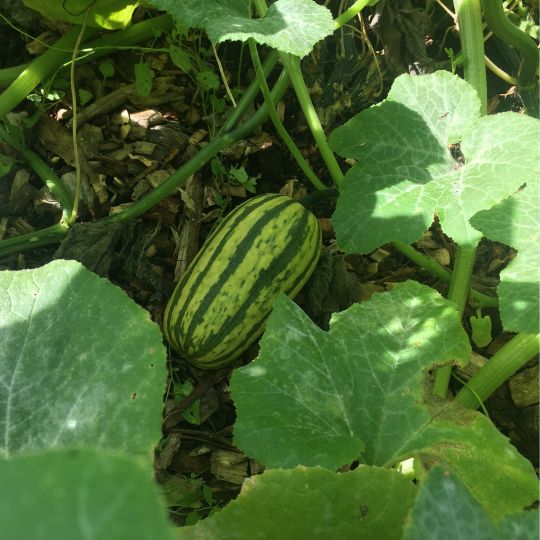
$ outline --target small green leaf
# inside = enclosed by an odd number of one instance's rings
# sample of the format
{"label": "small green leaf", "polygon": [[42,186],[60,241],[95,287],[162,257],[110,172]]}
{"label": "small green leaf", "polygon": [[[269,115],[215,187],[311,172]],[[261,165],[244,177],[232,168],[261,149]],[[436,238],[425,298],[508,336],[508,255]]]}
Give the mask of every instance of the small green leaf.
{"label": "small green leaf", "polygon": [[0,178],[1,178],[9,173],[12,167],[15,162],[11,157],[4,155],[0,154]]}
{"label": "small green leaf", "polygon": [[533,540],[537,539],[538,511],[526,511],[508,515],[497,530],[486,511],[456,475],[439,467],[435,467],[421,484],[418,497],[408,519],[403,540]]}
{"label": "small green leaf", "polygon": [[152,72],[146,63],[141,62],[136,64],[135,65],[135,82],[137,94],[141,97],[147,97],[150,93],[152,89]]}
{"label": "small green leaf", "polygon": [[477,316],[470,317],[470,322],[472,330],[472,339],[476,346],[481,348],[487,346],[491,342],[492,338],[492,325],[490,315],[482,316],[478,313]]}
{"label": "small green leaf", "polygon": [[186,73],[190,72],[192,67],[191,58],[182,48],[177,45],[171,44],[169,48],[169,52],[171,59],[176,66],[181,70]]}
{"label": "small green leaf", "polygon": [[114,76],[115,70],[114,64],[112,60],[111,59],[107,59],[99,63],[98,68],[104,79]]}
{"label": "small green leaf", "polygon": [[497,535],[495,528],[485,511],[456,476],[444,470],[440,467],[435,467],[421,484],[419,495],[409,517],[409,522],[405,529],[404,540],[495,540]]}
{"label": "small green leaf", "polygon": [[83,106],[88,103],[92,98],[93,100],[93,94],[85,89],[79,88],[78,90],[79,100],[81,105]]}
{"label": "small green leaf", "polygon": [[219,88],[220,80],[218,76],[213,71],[209,70],[204,70],[197,73],[196,78],[197,82],[201,89],[207,92],[212,90],[216,90]]}

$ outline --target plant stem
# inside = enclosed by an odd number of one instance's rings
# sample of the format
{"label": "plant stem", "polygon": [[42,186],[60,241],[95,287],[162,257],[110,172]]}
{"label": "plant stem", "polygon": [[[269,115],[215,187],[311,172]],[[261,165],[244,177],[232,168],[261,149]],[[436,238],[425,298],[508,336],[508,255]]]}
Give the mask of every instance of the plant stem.
{"label": "plant stem", "polygon": [[269,111],[269,115],[278,133],[284,142],[306,176],[309,179],[316,189],[321,190],[326,187],[313,171],[288,133],[280,119],[272,98],[263,70],[257,50],[256,42],[250,37],[248,43],[252,60],[256,73],[257,79]]}
{"label": "plant stem", "polygon": [[495,36],[515,48],[520,54],[522,58],[522,62],[518,76],[518,87],[528,114],[536,118],[539,118],[538,88],[536,77],[536,71],[538,67],[538,50],[534,41],[529,35],[518,28],[506,17],[502,3],[498,0],[482,0],[482,6],[487,24]]}
{"label": "plant stem", "polygon": [[[259,85],[257,80],[253,80],[249,86],[244,92],[236,107],[231,112],[221,129],[218,135],[231,131],[238,123],[245,114],[247,110],[254,100],[260,89]],[[278,51],[272,50],[263,64],[263,72],[266,79],[277,63],[278,59]]]}
{"label": "plant stem", "polygon": [[[450,287],[447,299],[455,303],[460,317],[462,316],[470,291],[470,287],[476,249],[476,245],[464,245],[457,248],[453,271],[450,283]],[[448,390],[448,386],[452,369],[452,365],[446,365],[436,370],[433,392],[437,396],[445,398]]]}
{"label": "plant stem", "polygon": [[354,17],[365,7],[372,1],[370,0],[358,0],[344,12],[335,19],[335,29],[339,28],[345,24]]}
{"label": "plant stem", "polygon": [[481,115],[487,114],[487,92],[486,73],[484,55],[483,28],[483,24],[480,4],[480,0],[454,0],[455,11],[458,18],[459,32],[462,50],[464,57],[464,70],[465,80],[475,88],[479,96],[481,103]]}
{"label": "plant stem", "polygon": [[23,251],[61,242],[69,228],[66,219],[59,223],[41,230],[31,233],[16,236],[0,241],[0,257],[6,256],[15,253],[19,253]]}
{"label": "plant stem", "polygon": [[[171,16],[167,15],[162,15],[135,24],[123,30],[109,33],[93,41],[87,43],[81,51],[87,54],[77,59],[77,62],[85,62],[89,60],[93,60],[110,54],[110,50],[125,47],[152,37],[158,28],[167,33],[173,26],[173,21]],[[16,79],[16,78],[32,64],[23,64],[21,65],[8,68],[0,69],[0,87],[8,85]],[[64,56],[59,55],[59,60],[51,69],[49,73],[53,72],[69,60],[71,52],[71,47],[59,47],[58,42],[50,48],[55,49]]]}
{"label": "plant stem", "polygon": [[[395,241],[391,244],[403,254],[419,266],[427,271],[445,283],[450,283],[452,278],[452,273],[443,267],[434,259],[421,253],[411,246],[399,241]],[[482,293],[471,288],[470,291],[470,297],[473,302],[481,306],[492,307],[498,307],[498,302],[497,298]]]}
{"label": "plant stem", "polygon": [[34,152],[18,142],[4,127],[0,125],[0,140],[4,141],[19,152],[27,164],[46,185],[59,202],[63,212],[63,219],[66,219],[71,213],[73,205],[73,199],[71,194],[63,182],[49,166]]}
{"label": "plant stem", "polygon": [[[465,78],[476,90],[481,103],[480,115],[487,114],[487,95],[486,72],[484,57],[483,24],[480,5],[480,0],[454,0],[455,11],[458,18],[461,45],[464,58],[464,70]],[[470,291],[471,280],[477,243],[466,245],[458,246],[448,295],[448,300],[455,303],[460,317],[462,316]],[[442,398],[446,398],[451,373],[453,365],[447,365],[436,370],[433,389],[433,393]]]}
{"label": "plant stem", "polygon": [[77,139],[78,120],[77,113],[77,96],[75,84],[75,64],[83,36],[87,26],[88,18],[95,4],[95,0],[85,8],[85,13],[82,26],[75,44],[73,48],[70,67],[70,88],[71,94],[73,119],[72,124],[72,141],[76,174],[76,178],[75,191],[71,215],[69,217],[69,224],[72,225],[76,222],[81,190],[81,168],[79,156],[79,147]]}
{"label": "plant stem", "polygon": [[508,19],[504,11],[503,5],[500,0],[482,0],[482,6],[486,23],[495,36],[512,46],[521,54],[523,61],[518,75],[519,85],[522,87],[535,86],[535,81],[536,72],[538,65],[538,50],[534,41],[529,35],[518,28]]}
{"label": "plant stem", "polygon": [[[310,96],[301,71],[300,60],[298,57],[288,53],[280,52],[279,56],[287,71],[306,120],[325,163],[332,178],[338,187],[342,184],[343,174],[336,159],[334,154],[330,148],[323,129]],[[264,17],[267,11],[266,0],[254,0],[254,4],[260,17]]]}
{"label": "plant stem", "polygon": [[517,334],[494,354],[491,358],[469,381],[457,394],[455,400],[465,407],[475,409],[479,407],[478,397],[483,401],[487,399],[499,386],[539,352],[539,335]]}
{"label": "plant stem", "polygon": [[[65,62],[70,53],[64,51],[67,48],[71,49],[77,40],[81,30],[81,26],[74,26],[67,31],[55,44],[53,48],[48,49],[32,62],[27,67],[0,96],[0,118],[6,115],[14,109],[41,81]],[[96,31],[95,29],[87,29],[85,33],[85,37]]]}
{"label": "plant stem", "polygon": [[343,174],[341,170],[334,154],[330,148],[325,134],[303,78],[300,65],[300,59],[293,55],[281,52],[280,57],[289,75],[292,84],[308,125],[315,140],[324,161],[332,178],[338,187],[342,184],[343,178]]}

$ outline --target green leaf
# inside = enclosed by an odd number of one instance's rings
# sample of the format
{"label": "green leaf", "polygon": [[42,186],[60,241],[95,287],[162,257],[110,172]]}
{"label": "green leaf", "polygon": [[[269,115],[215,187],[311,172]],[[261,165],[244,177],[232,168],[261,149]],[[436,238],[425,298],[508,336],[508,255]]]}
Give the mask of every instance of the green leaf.
{"label": "green leaf", "polygon": [[114,76],[115,70],[114,63],[111,59],[107,59],[99,63],[98,68],[104,79],[109,78]]}
{"label": "green leaf", "polygon": [[0,518],[3,540],[39,539],[70,540],[89,538],[115,540],[125,540],[129,538],[170,540],[174,538],[172,528],[168,523],[161,498],[151,479],[151,471],[133,460],[122,456],[87,450],[75,450],[48,451],[35,455],[17,457],[9,460],[0,459]]}
{"label": "green leaf", "polygon": [[220,78],[212,71],[207,69],[197,73],[196,77],[197,83],[202,89],[207,92],[213,90],[217,90],[219,87]]}
{"label": "green leaf", "polygon": [[406,514],[412,504],[416,487],[396,471],[367,467],[361,467],[351,472],[338,474],[317,468],[309,469],[301,467],[293,470],[270,470],[246,480],[239,496],[211,518],[179,530],[179,539],[186,540],[203,538],[207,540],[235,540],[254,537],[260,540],[298,540],[302,539],[319,540],[337,539],[348,540],[400,539]]}
{"label": "green leaf", "polygon": [[143,97],[147,97],[151,92],[153,83],[152,78],[152,72],[148,66],[148,65],[143,62],[135,64],[134,68],[136,89],[138,96]]}
{"label": "green leaf", "polygon": [[458,478],[440,467],[436,467],[428,474],[426,479],[422,482],[417,500],[411,512],[404,536],[404,540],[496,540],[496,530],[488,515]]}
{"label": "green leaf", "polygon": [[505,330],[534,334],[539,332],[540,326],[539,314],[540,308],[538,292],[540,288],[540,217],[538,211],[540,207],[540,187],[537,177],[514,195],[487,211],[482,211],[472,217],[471,224],[492,240],[504,243],[517,249],[518,253],[516,257],[501,273],[501,280],[498,290],[501,317]]}
{"label": "green leaf", "polygon": [[265,17],[261,19],[251,19],[250,0],[184,0],[180,2],[173,0],[151,0],[152,5],[169,13],[186,25],[205,29],[211,41],[217,43],[229,40],[247,41],[250,37],[260,44],[267,45],[276,49],[302,57],[310,53],[317,42],[334,32],[334,23],[330,11],[312,0],[278,0],[271,4]]}
{"label": "green leaf", "polygon": [[80,88],[78,89],[79,101],[82,106],[83,106],[87,103],[93,98],[93,94],[85,89]]}
{"label": "green leaf", "polygon": [[[131,0],[97,0],[92,7],[92,11],[87,20],[87,25],[107,29],[116,29],[123,28],[130,24],[132,15],[139,2]],[[85,18],[86,10],[91,4],[86,0],[53,0],[24,0],[25,5],[39,12],[43,15],[51,19],[56,19],[78,24],[82,24]]]}
{"label": "green leaf", "polygon": [[395,287],[391,292],[374,295],[369,302],[354,305],[346,311],[333,315],[328,333],[314,326],[305,314],[290,301],[280,297],[276,302],[262,341],[260,354],[256,362],[234,371],[230,385],[238,416],[234,431],[235,442],[248,454],[271,468],[318,465],[335,470],[361,456],[368,464],[389,465],[402,454],[412,435],[423,429],[430,419],[428,412],[417,406],[423,399],[423,371],[437,363],[442,364],[458,358],[465,365],[471,351],[469,341],[461,325],[455,307],[430,288],[411,281]]}
{"label": "green leaf", "polygon": [[171,59],[176,66],[185,73],[189,73],[191,69],[192,65],[190,57],[182,48],[176,45],[171,44],[169,48],[169,52]]}
{"label": "green leaf", "polygon": [[[470,225],[469,219],[480,210],[490,208],[517,190],[521,185],[540,174],[536,148],[538,120],[514,113],[504,113],[486,117],[479,117],[479,100],[474,90],[468,83],[443,70],[429,75],[413,77],[404,74],[396,79],[386,100],[362,112],[334,131],[330,138],[330,144],[340,155],[358,160],[346,175],[333,219],[339,247],[348,252],[366,253],[390,241],[397,240],[408,243],[418,240],[437,216],[444,231],[460,245],[479,241],[480,233]],[[449,145],[460,143],[459,148],[465,163],[454,160]]]}
{"label": "green leaf", "polygon": [[500,540],[538,540],[539,508],[529,510],[516,513],[505,517],[500,524],[499,532]]}
{"label": "green leaf", "polygon": [[0,154],[0,179],[4,176],[9,173],[12,167],[15,162],[10,156],[5,156],[7,155]]}
{"label": "green leaf", "polygon": [[500,540],[537,539],[538,519],[538,511],[527,511],[509,515],[502,522],[498,531],[485,509],[473,496],[457,476],[439,467],[435,467],[421,484],[418,497],[410,514],[403,540]]}
{"label": "green leaf", "polygon": [[492,325],[490,316],[488,315],[483,316],[479,315],[470,317],[470,321],[472,332],[471,338],[474,343],[477,347],[485,347],[491,342],[492,338]]}
{"label": "green leaf", "polygon": [[328,333],[317,328],[294,303],[282,296],[276,301],[262,340],[259,357],[252,363],[235,371],[231,381],[231,390],[237,411],[237,421],[234,428],[234,441],[246,454],[272,468],[286,468],[298,465],[318,465],[334,470],[358,458],[365,463],[388,467],[410,457],[417,457],[429,466],[444,462],[456,472],[478,500],[490,505],[490,512],[499,517],[529,504],[537,495],[537,482],[531,464],[521,456],[483,415],[429,396],[425,371],[453,359],[463,364],[470,354],[470,346],[454,305],[429,288],[414,282],[405,282],[386,293],[376,294],[368,301],[333,316]]}
{"label": "green leaf", "polygon": [[154,443],[159,440],[161,431],[162,399],[166,377],[166,354],[158,326],[150,320],[148,313],[137,305],[118,287],[88,271],[77,262],[56,260],[38,269],[0,272],[0,400],[0,455],[54,447],[90,445],[131,453],[149,454]]}

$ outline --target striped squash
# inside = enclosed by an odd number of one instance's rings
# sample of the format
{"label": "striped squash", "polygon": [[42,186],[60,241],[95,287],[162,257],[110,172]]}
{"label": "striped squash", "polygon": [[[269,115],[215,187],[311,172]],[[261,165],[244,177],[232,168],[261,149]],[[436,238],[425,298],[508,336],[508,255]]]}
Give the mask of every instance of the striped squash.
{"label": "striped squash", "polygon": [[231,212],[212,233],[177,285],[168,303],[164,317],[164,332],[168,342],[188,361],[201,369],[215,369],[230,363],[252,344],[261,333],[276,296],[282,292],[293,298],[301,289],[315,268],[321,250],[321,232],[317,220],[309,210],[288,196],[269,194],[250,199]]}

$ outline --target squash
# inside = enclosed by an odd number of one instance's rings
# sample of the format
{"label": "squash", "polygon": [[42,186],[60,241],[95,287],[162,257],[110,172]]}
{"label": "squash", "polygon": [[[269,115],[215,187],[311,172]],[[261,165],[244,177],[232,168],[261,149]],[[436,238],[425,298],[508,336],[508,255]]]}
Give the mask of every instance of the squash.
{"label": "squash", "polygon": [[255,341],[262,332],[275,298],[283,292],[292,298],[298,293],[313,272],[320,254],[321,244],[321,231],[317,220],[313,214],[298,202],[287,196],[274,194],[267,194],[250,199],[229,213],[209,237],[178,283],[168,303],[164,317],[164,333],[170,344],[189,362],[202,369],[216,369],[231,363]]}

